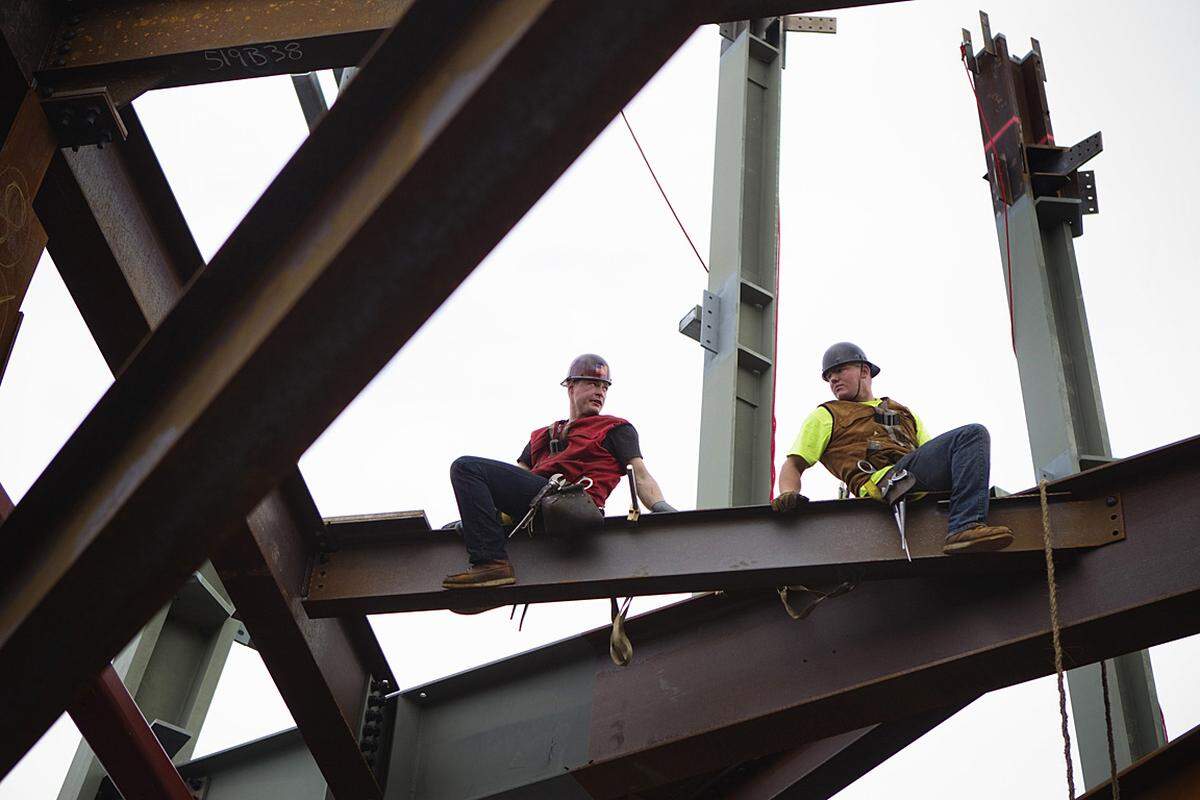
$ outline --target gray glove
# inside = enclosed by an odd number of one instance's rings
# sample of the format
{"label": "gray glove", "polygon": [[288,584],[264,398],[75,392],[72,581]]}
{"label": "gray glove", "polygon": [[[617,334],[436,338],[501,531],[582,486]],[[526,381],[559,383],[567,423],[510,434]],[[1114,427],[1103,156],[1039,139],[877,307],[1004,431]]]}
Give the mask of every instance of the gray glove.
{"label": "gray glove", "polygon": [[651,510],[656,513],[669,512],[674,512],[678,510],[676,509],[664,500],[660,500],[651,506]]}
{"label": "gray glove", "polygon": [[808,498],[796,491],[786,491],[775,497],[771,504],[773,510],[780,512],[795,511],[804,503],[808,503]]}

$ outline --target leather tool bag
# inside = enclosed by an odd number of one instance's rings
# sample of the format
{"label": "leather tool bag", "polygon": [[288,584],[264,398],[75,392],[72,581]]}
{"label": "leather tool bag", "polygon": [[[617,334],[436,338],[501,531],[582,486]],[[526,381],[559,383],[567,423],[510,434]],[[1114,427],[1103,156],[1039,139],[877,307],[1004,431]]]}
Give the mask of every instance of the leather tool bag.
{"label": "leather tool bag", "polygon": [[586,478],[574,484],[565,484],[559,476],[555,476],[560,481],[556,488],[543,496],[540,500],[535,526],[545,533],[551,535],[570,535],[599,526],[603,520],[603,514],[585,490],[591,485],[591,480]]}

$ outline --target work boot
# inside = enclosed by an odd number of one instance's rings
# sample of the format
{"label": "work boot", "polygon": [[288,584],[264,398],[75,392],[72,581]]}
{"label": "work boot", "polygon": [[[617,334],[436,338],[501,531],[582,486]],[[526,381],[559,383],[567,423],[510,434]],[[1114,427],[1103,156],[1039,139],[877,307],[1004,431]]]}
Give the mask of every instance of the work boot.
{"label": "work boot", "polygon": [[447,576],[442,583],[443,587],[448,589],[471,588],[486,588],[510,585],[516,582],[514,572],[510,562],[506,560],[494,560],[471,565],[467,571]]}
{"label": "work boot", "polygon": [[984,552],[1004,549],[1012,543],[1013,535],[1010,529],[1004,526],[995,526],[977,523],[972,526],[949,535],[945,542],[943,552],[947,554],[956,554],[970,552]]}

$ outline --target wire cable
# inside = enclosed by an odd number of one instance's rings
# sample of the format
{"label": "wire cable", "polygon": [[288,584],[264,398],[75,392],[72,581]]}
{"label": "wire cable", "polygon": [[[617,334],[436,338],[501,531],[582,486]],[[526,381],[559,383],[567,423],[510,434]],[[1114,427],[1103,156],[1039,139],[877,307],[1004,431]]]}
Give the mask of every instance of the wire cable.
{"label": "wire cable", "polygon": [[620,115],[655,184],[679,227],[692,249],[705,272],[709,272],[709,268],[700,254],[697,248],[668,197],[635,133],[626,116],[624,110],[620,110]]}

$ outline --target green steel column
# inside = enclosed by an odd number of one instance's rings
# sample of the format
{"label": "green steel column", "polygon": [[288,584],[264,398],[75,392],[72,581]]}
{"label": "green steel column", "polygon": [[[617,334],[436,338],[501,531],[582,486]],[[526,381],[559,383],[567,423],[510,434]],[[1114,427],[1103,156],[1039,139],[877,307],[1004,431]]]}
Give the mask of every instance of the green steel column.
{"label": "green steel column", "polygon": [[[162,720],[189,733],[190,738],[172,758],[178,764],[188,760],[214,695],[217,683],[234,640],[243,630],[239,622],[231,618],[233,609],[211,565],[206,563],[184,586],[174,600],[151,620],[114,660],[113,665],[148,721]],[[94,800],[106,773],[93,754],[86,741],[81,741],[58,796],[58,800]]]}
{"label": "green steel column", "polygon": [[[973,53],[968,32],[963,32],[981,103],[983,130],[1002,265],[1012,313],[1013,335],[1035,474],[1039,480],[1059,478],[1112,459],[1073,241],[1083,231],[1082,216],[1098,211],[1094,175],[1077,168],[1102,149],[1099,133],[1070,148],[1055,146],[1044,88],[1045,74],[1038,42],[1024,59],[1011,59],[1004,36],[991,36],[983,14],[984,50]],[[1108,672],[1117,766],[1120,770],[1165,744],[1165,733],[1148,652],[1140,651],[1104,662]],[[1109,779],[1110,769],[1099,663],[1068,671],[1072,711],[1085,782],[1089,789]]]}
{"label": "green steel column", "polygon": [[783,65],[783,26],[780,18],[723,25],[721,48],[708,286],[701,318],[709,334],[705,353],[697,507],[707,508],[766,503],[770,492],[775,304],[778,246],[777,227],[781,69]]}

